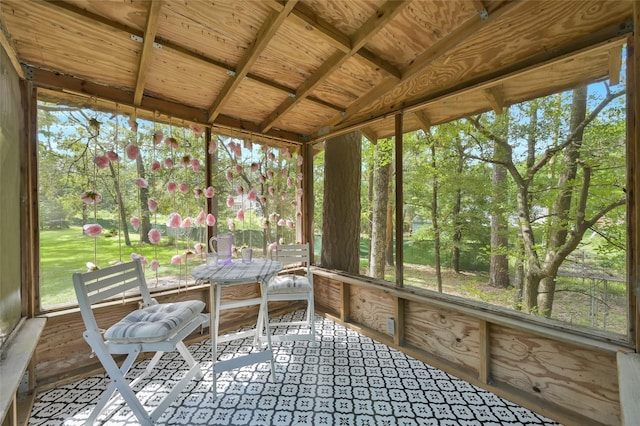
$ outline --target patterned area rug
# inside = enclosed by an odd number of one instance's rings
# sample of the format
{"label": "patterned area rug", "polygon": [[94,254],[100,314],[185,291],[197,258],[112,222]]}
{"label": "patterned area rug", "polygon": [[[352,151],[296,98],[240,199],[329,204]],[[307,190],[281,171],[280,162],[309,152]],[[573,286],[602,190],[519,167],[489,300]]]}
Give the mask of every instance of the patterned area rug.
{"label": "patterned area rug", "polygon": [[[559,424],[488,392],[326,319],[317,316],[319,341],[315,343],[304,341],[275,343],[276,381],[272,383],[269,363],[256,364],[219,374],[217,384],[218,395],[215,399],[210,391],[212,385],[210,343],[206,341],[189,347],[195,357],[208,370],[202,380],[194,380],[162,416],[158,424],[195,425],[311,425],[364,426],[429,425],[448,426],[537,425],[554,426]],[[106,385],[105,375],[90,377],[38,394],[28,425],[81,425]],[[155,375],[142,382],[136,390],[145,407],[150,411],[167,392],[165,383],[177,381],[184,371],[183,359],[172,354],[165,354]],[[136,425],[136,418],[124,403],[116,403],[112,409],[99,417],[100,425]],[[219,344],[219,359],[226,359],[252,351],[252,338]],[[304,310],[280,317],[283,322],[302,318]],[[143,369],[147,360],[138,363],[133,369]],[[285,331],[297,332],[295,328]]]}

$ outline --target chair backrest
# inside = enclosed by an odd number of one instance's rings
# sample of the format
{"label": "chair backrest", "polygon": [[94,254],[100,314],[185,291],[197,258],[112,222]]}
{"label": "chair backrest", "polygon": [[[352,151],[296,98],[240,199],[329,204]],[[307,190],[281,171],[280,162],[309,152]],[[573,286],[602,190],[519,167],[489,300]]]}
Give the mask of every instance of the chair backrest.
{"label": "chair backrest", "polygon": [[146,282],[143,269],[139,259],[130,262],[122,263],[102,269],[82,273],[78,272],[73,274],[73,280],[74,286],[84,323],[88,330],[99,330],[92,310],[92,306],[98,303],[122,294],[131,290],[138,289],[145,305],[149,305],[153,304]]}
{"label": "chair backrest", "polygon": [[301,265],[307,267],[308,271],[310,264],[310,260],[309,243],[303,244],[277,245],[275,250],[271,252],[271,258],[282,263],[285,268],[289,266],[297,266]]}

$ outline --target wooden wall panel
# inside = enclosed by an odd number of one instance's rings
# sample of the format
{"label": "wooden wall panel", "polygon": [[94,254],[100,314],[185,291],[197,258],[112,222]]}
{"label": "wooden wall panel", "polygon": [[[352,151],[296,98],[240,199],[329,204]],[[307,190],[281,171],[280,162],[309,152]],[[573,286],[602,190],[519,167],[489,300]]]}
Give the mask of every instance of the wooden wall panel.
{"label": "wooden wall panel", "polygon": [[408,302],[405,308],[405,341],[407,345],[422,349],[429,353],[458,365],[478,371],[479,367],[480,341],[479,322],[465,315],[414,302]]}
{"label": "wooden wall panel", "polygon": [[341,283],[326,277],[317,275],[314,275],[314,298],[316,305],[320,306],[325,310],[337,316],[340,314],[341,308],[341,295],[340,291],[341,287]]}
{"label": "wooden wall panel", "polygon": [[387,318],[395,318],[394,298],[390,295],[377,291],[362,287],[352,286],[350,290],[351,297],[350,308],[350,319],[354,322],[365,326],[381,333],[386,333],[386,322]]}
{"label": "wooden wall panel", "polygon": [[611,353],[602,353],[546,338],[534,336],[528,333],[514,329],[493,325],[491,335],[491,376],[494,381],[502,382],[582,414],[604,424],[619,424],[619,401],[616,356]]}

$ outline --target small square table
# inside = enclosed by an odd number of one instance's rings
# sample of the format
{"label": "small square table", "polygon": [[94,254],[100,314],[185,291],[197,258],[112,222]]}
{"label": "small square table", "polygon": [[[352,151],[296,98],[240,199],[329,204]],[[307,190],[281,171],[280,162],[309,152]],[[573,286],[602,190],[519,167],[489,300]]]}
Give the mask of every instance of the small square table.
{"label": "small square table", "polygon": [[[192,271],[192,275],[199,281],[207,281],[212,285],[211,296],[212,311],[211,319],[212,361],[213,385],[214,398],[216,394],[216,376],[218,372],[228,371],[250,364],[269,361],[271,365],[272,382],[275,378],[275,371],[269,326],[267,295],[266,285],[273,275],[283,269],[282,263],[271,260],[256,259],[246,263],[237,260],[227,264],[206,264],[195,267]],[[257,323],[255,329],[240,332],[218,335],[219,327],[220,311],[253,305],[260,305]],[[259,338],[261,325],[265,327],[264,331],[267,339],[267,348],[239,357],[223,361],[217,361],[217,343],[224,342],[254,336],[254,345],[262,346]],[[221,303],[221,291],[224,286],[256,282],[260,284],[261,297]]]}

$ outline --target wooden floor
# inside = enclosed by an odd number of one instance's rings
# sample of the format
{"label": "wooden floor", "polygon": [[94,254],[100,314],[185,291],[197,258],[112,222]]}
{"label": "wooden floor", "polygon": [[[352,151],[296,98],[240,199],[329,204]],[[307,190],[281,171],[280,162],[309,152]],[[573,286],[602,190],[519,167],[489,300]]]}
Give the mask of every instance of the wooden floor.
{"label": "wooden floor", "polygon": [[[276,364],[276,377],[273,383],[268,362],[220,374],[217,383],[218,397],[214,399],[210,389],[212,382],[210,369],[202,380],[193,382],[165,413],[158,424],[209,425],[388,425],[445,425],[449,426],[526,425],[559,425],[557,423],[410,357],[400,352],[318,316],[319,341],[314,343],[306,341],[278,343],[274,345]],[[38,394],[29,425],[80,425],[89,414],[93,404],[104,388],[106,381],[104,376],[94,376]],[[181,358],[165,353],[160,371],[141,385],[140,394],[144,405],[150,409],[162,398],[166,382],[172,381],[184,366]],[[137,420],[125,405],[119,404],[98,419],[105,425],[135,425]],[[220,344],[219,358],[226,359],[252,350],[251,339]],[[211,367],[210,342],[206,341],[189,347],[197,360],[201,360],[206,369]],[[283,321],[304,316],[304,310],[283,316]],[[142,361],[134,368],[143,368],[147,361]],[[298,332],[294,327],[286,332]]]}

